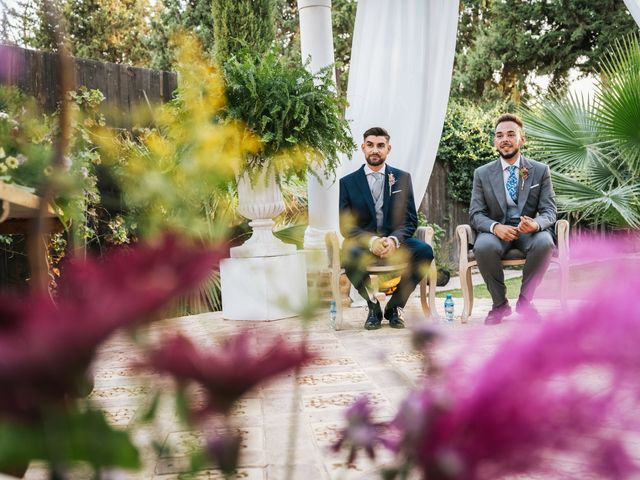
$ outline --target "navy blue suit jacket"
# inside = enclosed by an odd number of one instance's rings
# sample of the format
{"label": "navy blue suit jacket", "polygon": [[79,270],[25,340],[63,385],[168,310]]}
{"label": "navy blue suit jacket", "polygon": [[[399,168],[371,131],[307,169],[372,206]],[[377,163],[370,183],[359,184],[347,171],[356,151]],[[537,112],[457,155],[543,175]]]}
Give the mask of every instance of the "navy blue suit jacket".
{"label": "navy blue suit jacket", "polygon": [[[395,236],[401,244],[408,238],[412,237],[417,227],[417,217],[410,173],[391,167],[387,163],[383,193],[383,226],[378,232],[373,198],[364,171],[364,165],[356,171],[340,179],[340,197],[339,201],[341,234],[347,239],[355,239],[366,242],[374,235],[381,236]],[[395,181],[390,188],[389,179],[394,177]]]}

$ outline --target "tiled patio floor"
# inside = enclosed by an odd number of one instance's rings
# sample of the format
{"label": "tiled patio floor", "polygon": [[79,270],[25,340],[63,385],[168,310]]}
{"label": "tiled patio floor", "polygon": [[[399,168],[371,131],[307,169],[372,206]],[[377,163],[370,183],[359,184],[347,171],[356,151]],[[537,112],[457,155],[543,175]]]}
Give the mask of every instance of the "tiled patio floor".
{"label": "tiled patio floor", "polygon": [[[328,311],[309,326],[308,337],[311,348],[320,354],[296,379],[291,374],[251,393],[234,411],[234,419],[246,437],[242,447],[242,468],[238,478],[253,480],[284,480],[288,458],[292,459],[294,471],[291,479],[326,480],[374,479],[373,466],[368,460],[359,460],[356,465],[346,466],[344,455],[335,456],[326,449],[336,437],[345,407],[360,394],[367,393],[376,406],[377,417],[388,420],[408,390],[423,374],[422,358],[410,346],[410,329],[394,330],[385,325],[378,331],[365,331],[362,327],[366,313],[362,308],[347,308],[342,331],[329,330]],[[101,352],[95,370],[95,389],[91,397],[102,406],[112,424],[124,427],[136,424],[148,405],[154,389],[163,387],[155,378],[143,375],[130,366],[138,354],[129,339],[123,335],[111,340]],[[168,404],[159,409],[159,425],[155,428],[137,425],[134,438],[143,453],[144,470],[137,473],[124,473],[118,478],[175,479],[187,468],[189,446],[203,440],[200,433],[184,430]],[[274,333],[298,340],[304,333],[300,321],[294,318],[270,322],[232,322],[223,320],[219,312],[167,320],[157,323],[150,329],[150,336],[156,337],[181,331],[203,346],[215,344],[223,337],[244,328],[257,329],[264,337]],[[517,319],[495,327],[485,327],[481,322],[490,307],[489,300],[476,300],[474,314],[468,325],[440,323],[448,338],[437,350],[436,357],[453,355],[460,346],[457,340],[467,332],[481,331],[490,336],[483,336],[481,352],[490,353],[501,338],[516,324]],[[423,320],[418,297],[412,297],[404,313],[409,325]],[[173,457],[158,457],[152,447],[153,442],[173,446]],[[44,478],[45,472],[36,464],[32,464],[26,479]],[[297,413],[297,440],[293,446],[287,440]],[[202,471],[198,478],[223,479],[219,471]],[[462,300],[456,298],[456,312],[462,312]],[[441,299],[437,299],[439,314],[443,315]],[[553,303],[541,301],[542,310]],[[298,397],[294,393],[294,383],[299,384]]]}

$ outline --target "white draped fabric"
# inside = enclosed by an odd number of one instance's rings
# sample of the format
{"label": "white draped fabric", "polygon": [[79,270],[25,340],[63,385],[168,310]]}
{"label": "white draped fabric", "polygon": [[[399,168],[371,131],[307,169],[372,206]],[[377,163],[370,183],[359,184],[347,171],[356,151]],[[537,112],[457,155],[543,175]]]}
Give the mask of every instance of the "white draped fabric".
{"label": "white draped fabric", "polygon": [[629,11],[635,20],[638,25],[640,26],[640,0],[624,0],[627,7]]}
{"label": "white draped fabric", "polygon": [[[355,143],[359,146],[362,142],[362,133],[371,126],[385,127],[391,135],[392,150],[387,163],[412,173],[416,204],[419,205],[425,193],[436,155],[447,107],[455,49],[459,0],[358,0],[347,96],[349,104],[346,115],[350,122]],[[364,161],[359,148],[352,160],[343,162],[341,174],[346,174],[358,168]]]}

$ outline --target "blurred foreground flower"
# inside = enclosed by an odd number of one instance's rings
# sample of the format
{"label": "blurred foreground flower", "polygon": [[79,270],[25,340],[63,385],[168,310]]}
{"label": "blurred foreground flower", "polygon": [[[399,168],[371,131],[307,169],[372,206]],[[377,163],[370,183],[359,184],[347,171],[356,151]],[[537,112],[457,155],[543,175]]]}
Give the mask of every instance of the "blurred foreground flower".
{"label": "blurred foreground flower", "polygon": [[242,438],[239,433],[231,431],[217,432],[214,437],[210,437],[206,443],[205,450],[207,455],[222,471],[226,475],[232,475],[238,466]]}
{"label": "blurred foreground flower", "polygon": [[151,316],[176,296],[194,287],[209,274],[224,252],[183,244],[174,236],[166,236],[156,244],[136,247],[110,255],[102,261],[72,262],[68,267],[55,304],[46,293],[31,293],[21,296],[5,296],[0,299],[0,406],[0,416],[23,415],[31,417],[35,412],[79,395],[89,366],[99,345],[119,328],[137,325]]}
{"label": "blurred foreground flower", "polygon": [[[640,386],[636,380],[640,364],[640,330],[637,323],[640,318],[640,278],[637,274],[638,262],[625,258],[606,262],[615,277],[597,277],[598,285],[585,296],[577,308],[547,317],[542,324],[517,324],[491,357],[477,365],[465,363],[474,347],[482,349],[483,343],[478,342],[464,349],[464,357],[441,369],[439,377],[427,377],[423,386],[409,395],[389,427],[396,435],[388,440],[397,455],[397,469],[387,473],[387,478],[405,478],[411,468],[417,469],[424,480],[493,480],[521,474],[538,475],[542,478],[580,478],[580,474],[567,472],[567,463],[581,465],[591,477],[603,479],[624,479],[639,478],[640,466],[628,451],[628,437],[640,434]],[[629,251],[615,241],[609,240],[604,244],[591,245],[589,259],[600,258],[603,252]]]}
{"label": "blurred foreground flower", "polygon": [[358,450],[363,449],[371,460],[375,458],[375,449],[380,443],[384,443],[384,439],[381,435],[386,428],[385,424],[372,422],[372,409],[368,398],[363,395],[356,399],[346,412],[347,427],[341,431],[339,440],[332,446],[332,450],[338,451],[346,446],[349,450],[349,456],[347,462],[351,463],[355,460]]}
{"label": "blurred foreground flower", "polygon": [[248,330],[233,337],[216,352],[203,352],[198,350],[191,341],[183,336],[175,336],[148,357],[147,365],[157,371],[171,375],[181,384],[191,380],[198,382],[203,386],[209,397],[203,411],[226,414],[238,399],[261,382],[302,365],[314,356],[306,350],[305,344],[294,348],[281,339],[277,339],[264,351],[258,352],[249,347],[255,337]]}

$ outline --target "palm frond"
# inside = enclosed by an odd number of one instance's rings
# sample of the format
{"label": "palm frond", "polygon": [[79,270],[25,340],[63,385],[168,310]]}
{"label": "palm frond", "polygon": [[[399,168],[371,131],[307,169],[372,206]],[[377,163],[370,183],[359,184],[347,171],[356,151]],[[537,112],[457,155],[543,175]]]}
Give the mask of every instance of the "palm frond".
{"label": "palm frond", "polygon": [[614,77],[621,73],[631,71],[640,71],[640,40],[638,36],[634,34],[620,40],[615,41],[611,49],[603,59],[600,64],[600,70],[604,81],[608,78]]}
{"label": "palm frond", "polygon": [[578,174],[585,171],[590,164],[596,161],[599,154],[600,144],[597,133],[597,126],[593,118],[593,106],[587,98],[573,94],[565,97],[553,96],[542,101],[535,109],[525,108],[520,111],[527,126],[527,136],[534,151],[554,169],[560,172]]}
{"label": "palm frond", "polygon": [[213,271],[205,281],[196,289],[188,294],[183,296],[176,300],[175,305],[171,310],[171,314],[177,316],[183,316],[222,310],[220,275],[218,271]]}
{"label": "palm frond", "polygon": [[623,159],[635,176],[640,176],[640,43],[637,36],[632,36],[616,44],[604,60],[602,66],[603,72],[599,91],[597,95],[598,103],[594,117],[598,123],[598,128],[603,134],[604,140],[612,142],[620,151]]}
{"label": "palm frond", "polygon": [[557,173],[552,173],[554,184],[558,193],[557,197],[558,209],[564,213],[576,213],[599,223],[604,222],[619,227],[628,227],[637,228],[640,224],[640,184],[634,184],[623,185],[607,190],[600,190],[580,182],[568,176]]}
{"label": "palm frond", "polygon": [[607,190],[625,183],[625,178],[628,178],[628,172],[620,158],[619,152],[612,147],[607,153],[598,157],[598,161],[593,162],[586,171],[582,177],[576,177],[576,178],[598,190]]}

